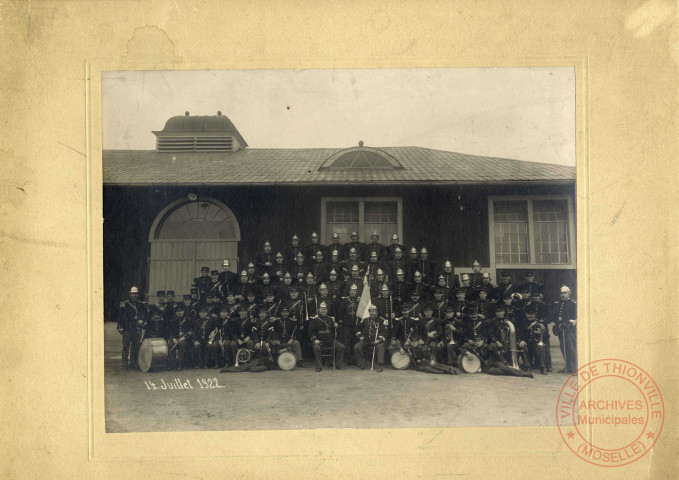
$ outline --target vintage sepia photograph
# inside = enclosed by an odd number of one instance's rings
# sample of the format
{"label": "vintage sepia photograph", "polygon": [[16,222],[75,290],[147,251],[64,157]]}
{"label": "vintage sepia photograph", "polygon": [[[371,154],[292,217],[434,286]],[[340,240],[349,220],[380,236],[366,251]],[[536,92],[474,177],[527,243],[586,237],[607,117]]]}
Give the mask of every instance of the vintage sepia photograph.
{"label": "vintage sepia photograph", "polygon": [[574,67],[521,67],[513,68],[456,68],[162,71],[111,71],[102,73],[104,319],[104,349],[105,426],[108,433],[143,432],[556,425],[555,401],[567,377],[578,369],[575,71]]}

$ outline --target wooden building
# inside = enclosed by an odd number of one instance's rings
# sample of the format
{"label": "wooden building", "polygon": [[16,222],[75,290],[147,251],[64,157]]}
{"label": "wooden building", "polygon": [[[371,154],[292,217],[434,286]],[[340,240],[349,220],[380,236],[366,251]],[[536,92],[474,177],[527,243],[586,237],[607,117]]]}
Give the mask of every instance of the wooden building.
{"label": "wooden building", "polygon": [[330,243],[332,232],[339,232],[342,244],[348,242],[351,231],[357,231],[366,244],[374,230],[386,246],[395,232],[407,248],[427,246],[431,258],[440,266],[449,259],[458,272],[469,271],[476,258],[495,280],[499,270],[509,270],[515,282],[522,283],[525,270],[534,270],[537,282],[545,283],[547,300],[552,299],[563,282],[575,292],[576,270],[575,167],[476,156],[412,146],[382,148],[362,145],[344,148],[304,149],[251,149],[231,121],[219,112],[217,116],[188,116],[169,118],[163,130],[155,132],[158,147],[152,151],[110,150],[103,152],[104,194],[104,268],[107,308],[125,297],[130,286],[136,283],[152,303],[156,290],[174,290],[177,295],[186,293],[203,264],[217,270],[228,257],[236,272],[262,250],[264,241],[271,241],[274,251],[286,249],[295,233],[307,244],[313,231],[320,233],[322,243]]}

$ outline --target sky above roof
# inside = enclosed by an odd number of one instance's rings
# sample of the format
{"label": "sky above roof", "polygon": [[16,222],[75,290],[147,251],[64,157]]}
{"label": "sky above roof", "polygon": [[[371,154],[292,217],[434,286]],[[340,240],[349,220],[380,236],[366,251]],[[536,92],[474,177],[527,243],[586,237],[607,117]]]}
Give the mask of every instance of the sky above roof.
{"label": "sky above roof", "polygon": [[478,155],[575,166],[575,80],[573,67],[515,68],[278,70],[181,71],[146,71],[106,72],[102,74],[103,149],[155,150],[154,130],[161,130],[170,117],[189,111],[191,115],[216,115],[218,110],[230,118],[251,148],[349,148],[362,140],[366,146],[379,147],[414,146]]}

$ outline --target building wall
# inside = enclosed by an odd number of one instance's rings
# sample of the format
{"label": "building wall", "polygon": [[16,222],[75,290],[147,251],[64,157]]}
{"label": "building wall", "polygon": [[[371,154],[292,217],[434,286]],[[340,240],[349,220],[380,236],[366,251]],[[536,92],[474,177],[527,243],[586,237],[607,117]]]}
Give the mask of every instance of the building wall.
{"label": "building wall", "polygon": [[[242,239],[239,245],[239,258],[242,266],[253,259],[268,239],[272,244],[274,251],[288,247],[292,234],[299,234],[303,244],[310,242],[311,232],[320,232],[321,197],[401,197],[403,205],[403,244],[407,246],[427,247],[433,260],[441,264],[448,259],[456,266],[470,266],[475,259],[485,266],[489,265],[488,195],[523,195],[568,194],[574,195],[574,186],[544,186],[518,187],[506,186],[469,186],[325,187],[306,186],[302,187],[269,186],[261,187],[149,187],[104,187],[104,270],[106,311],[113,312],[118,301],[125,298],[130,286],[137,285],[142,292],[146,292],[149,249],[149,233],[156,216],[170,203],[193,192],[199,196],[209,196],[221,201],[230,208],[238,220]],[[562,277],[571,280],[572,270],[552,275],[550,282],[559,283]],[[536,280],[540,281],[547,272],[541,272]],[[113,319],[107,312],[107,319]],[[179,295],[188,292],[175,292]]]}

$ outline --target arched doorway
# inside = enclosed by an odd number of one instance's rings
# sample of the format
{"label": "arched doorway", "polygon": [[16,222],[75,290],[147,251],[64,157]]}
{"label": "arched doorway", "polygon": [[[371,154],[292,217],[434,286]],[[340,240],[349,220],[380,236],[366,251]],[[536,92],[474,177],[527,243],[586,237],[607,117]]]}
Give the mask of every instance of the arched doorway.
{"label": "arched doorway", "polygon": [[221,202],[211,197],[200,197],[190,195],[166,206],[157,216],[151,228],[149,236],[150,248],[148,294],[147,298],[150,303],[155,302],[155,292],[159,290],[174,290],[176,296],[189,293],[194,278],[200,275],[200,268],[204,266],[221,271],[223,260],[229,258],[233,272],[238,270],[238,259],[237,255],[240,232],[238,222],[231,210]]}

